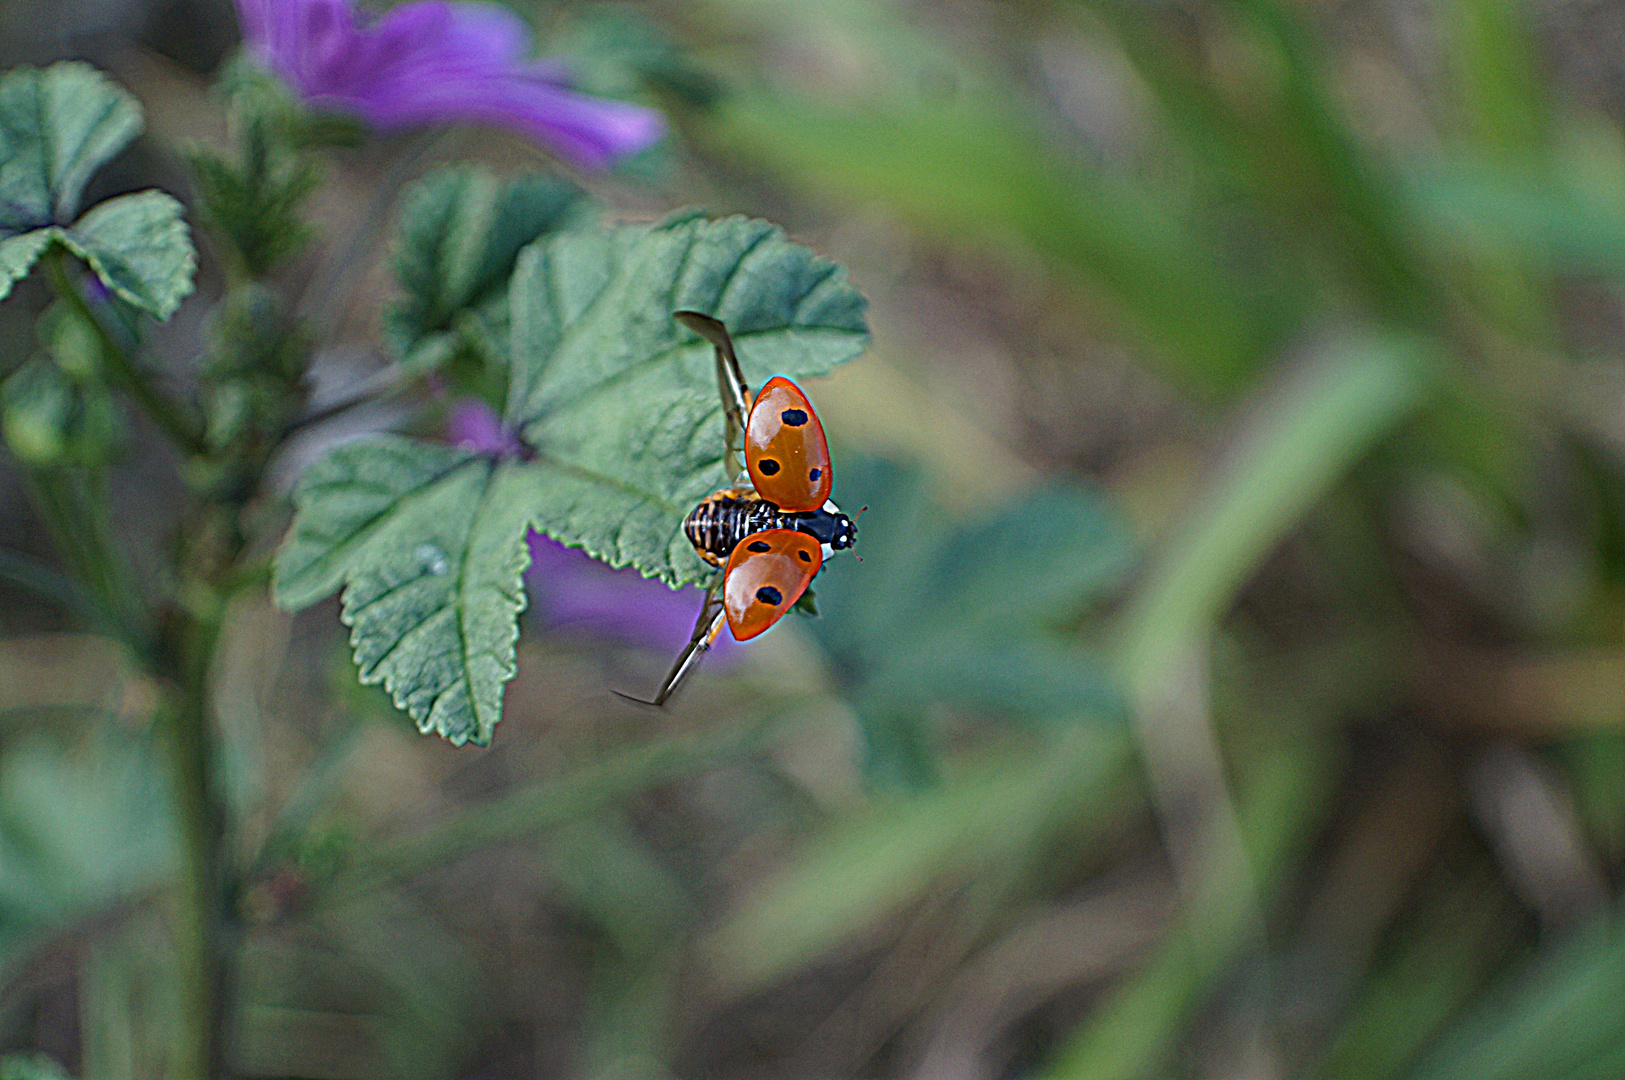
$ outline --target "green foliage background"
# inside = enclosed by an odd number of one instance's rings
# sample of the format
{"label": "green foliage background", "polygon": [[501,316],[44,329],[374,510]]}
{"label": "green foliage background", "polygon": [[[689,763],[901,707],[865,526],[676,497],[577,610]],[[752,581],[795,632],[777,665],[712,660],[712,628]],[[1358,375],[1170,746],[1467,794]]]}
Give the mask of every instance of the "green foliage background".
{"label": "green foliage background", "polygon": [[[1048,1077],[1589,1078],[1625,1071],[1625,318],[1625,132],[1618,34],[1592,4],[1448,0],[1432,5],[1080,0],[937,6],[881,0],[517,5],[590,88],[660,104],[674,137],[608,177],[566,175],[525,145],[486,133],[368,141],[317,127],[231,68],[236,115],[172,64],[210,68],[161,16],[107,57],[133,97],[85,65],[17,71],[0,81],[0,287],[42,327],[0,319],[0,630],[0,1041],[16,1076],[162,1077],[181,986],[171,957],[184,842],[146,737],[156,711],[143,598],[163,594],[178,492],[236,492],[269,469],[283,487],[243,512],[275,566],[173,606],[218,614],[222,645],[207,679],[233,891],[229,1066],[244,1076]],[[834,444],[838,500],[861,518],[859,555],[834,559],[815,585],[818,612],[712,663],[668,713],[636,712],[607,693],[653,686],[674,651],[625,642],[626,617],[571,625],[545,577],[523,586],[531,528],[666,586],[706,579],[677,526],[692,503],[726,481],[709,347],[668,318],[685,306],[716,314],[736,331],[747,378],[803,378]],[[273,458],[307,365],[375,390],[372,418],[322,433],[295,466]],[[186,461],[120,405],[137,375],[110,365],[133,327],[168,384],[197,389],[198,413],[159,419]],[[41,286],[77,258],[102,279],[124,321],[89,341]],[[514,443],[505,457],[444,443],[445,388],[489,405]],[[0,5],[0,60],[45,63],[63,49],[6,33],[40,6]],[[48,556],[37,514],[89,522]],[[95,565],[98,534],[127,536],[131,567]],[[606,569],[594,595],[635,597]]]}

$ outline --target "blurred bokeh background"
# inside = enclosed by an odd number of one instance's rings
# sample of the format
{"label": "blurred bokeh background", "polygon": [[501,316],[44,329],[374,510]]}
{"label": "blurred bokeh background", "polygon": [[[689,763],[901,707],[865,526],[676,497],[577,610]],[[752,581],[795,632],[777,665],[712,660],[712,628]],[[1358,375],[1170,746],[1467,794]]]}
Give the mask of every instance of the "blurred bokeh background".
{"label": "blurred bokeh background", "polygon": [[[717,658],[666,713],[633,709],[608,693],[652,688],[686,635],[694,601],[543,550],[503,723],[487,750],[425,738],[377,692],[358,687],[333,602],[292,618],[259,599],[236,604],[213,681],[235,861],[230,1070],[254,1077],[1078,1078],[1597,1078],[1625,1076],[1625,309],[1625,6],[1588,0],[717,0],[520,3],[544,52],[567,57],[585,88],[661,106],[672,137],[608,175],[574,177],[630,219],[689,205],[766,217],[847,267],[872,302],[873,348],[833,378],[808,386],[833,442],[842,506],[868,505],[859,552],[818,579],[820,612]],[[173,997],[164,896],[176,854],[162,774],[146,747],[156,692],[108,640],[0,580],[0,1047],[48,1054],[78,1078],[160,1078]],[[187,197],[186,147],[222,139],[225,107],[211,80],[238,40],[225,0],[0,0],[0,68],[78,56],[102,65],[144,102],[148,133],[97,182],[107,192],[155,184]],[[315,362],[318,394],[338,394],[382,368],[392,195],[436,161],[564,169],[514,137],[464,131],[377,139],[329,155],[311,216],[322,240],[286,277],[320,284],[302,312],[332,330]],[[116,463],[116,529],[154,574],[183,488],[159,441],[135,425]],[[284,489],[323,444],[372,427],[441,428],[454,408],[431,395],[347,414],[278,462]],[[206,246],[199,293],[154,340],[178,380],[188,379],[221,278]],[[0,455],[0,548],[52,558],[11,459]],[[0,371],[28,351],[30,286],[0,316]]]}

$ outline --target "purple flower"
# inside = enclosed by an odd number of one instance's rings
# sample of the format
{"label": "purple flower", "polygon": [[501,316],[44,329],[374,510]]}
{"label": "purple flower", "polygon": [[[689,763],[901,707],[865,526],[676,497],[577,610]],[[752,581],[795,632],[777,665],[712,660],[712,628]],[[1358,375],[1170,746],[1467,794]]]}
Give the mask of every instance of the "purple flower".
{"label": "purple flower", "polygon": [[[533,563],[525,576],[535,612],[550,624],[561,629],[578,630],[675,655],[689,639],[703,599],[703,591],[693,586],[674,591],[657,580],[644,578],[632,569],[614,569],[583,553],[533,531],[528,538]],[[454,406],[448,419],[448,436],[457,444],[485,452],[505,452],[517,446],[514,436],[486,404],[469,398]],[[724,657],[739,647],[725,631],[711,648],[710,658]]]}
{"label": "purple flower", "polygon": [[659,112],[640,106],[590,97],[568,90],[560,64],[529,60],[529,31],[518,15],[495,5],[424,0],[400,4],[364,26],[358,19],[353,0],[236,0],[247,50],[294,87],[313,108],[350,112],[381,129],[454,122],[482,123],[511,128],[584,167],[602,168],[616,158],[645,148],[661,138],[665,126]]}

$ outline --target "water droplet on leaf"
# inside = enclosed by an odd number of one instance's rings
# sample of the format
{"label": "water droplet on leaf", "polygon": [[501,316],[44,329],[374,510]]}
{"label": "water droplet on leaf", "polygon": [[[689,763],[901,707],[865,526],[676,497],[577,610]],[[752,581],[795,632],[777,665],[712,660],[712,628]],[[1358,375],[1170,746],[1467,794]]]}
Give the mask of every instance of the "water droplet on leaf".
{"label": "water droplet on leaf", "polygon": [[424,543],[419,545],[415,550],[414,555],[428,572],[437,576],[446,574],[450,566],[445,552],[433,544]]}

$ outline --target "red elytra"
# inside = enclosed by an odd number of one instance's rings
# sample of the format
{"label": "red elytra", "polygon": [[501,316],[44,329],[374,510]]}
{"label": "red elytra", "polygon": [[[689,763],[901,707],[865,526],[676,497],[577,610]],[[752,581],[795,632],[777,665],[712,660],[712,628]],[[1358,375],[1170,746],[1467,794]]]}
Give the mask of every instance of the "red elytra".
{"label": "red elytra", "polygon": [[787,512],[817,511],[829,499],[833,485],[833,473],[825,432],[806,395],[789,379],[776,375],[760,390],[751,409],[745,436],[746,465],[757,493]]}
{"label": "red elytra", "polygon": [[738,543],[729,557],[725,571],[723,590],[724,609],[729,627],[736,640],[746,641],[766,631],[797,602],[821,567],[823,558],[818,541],[804,533],[788,529],[775,529],[749,534]]}

